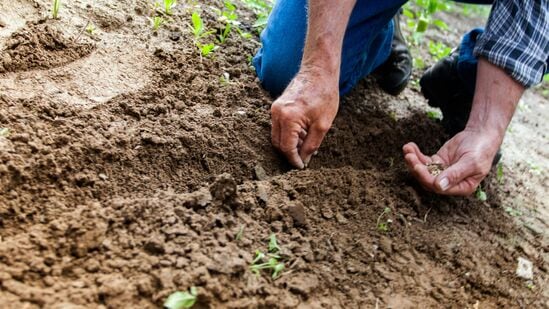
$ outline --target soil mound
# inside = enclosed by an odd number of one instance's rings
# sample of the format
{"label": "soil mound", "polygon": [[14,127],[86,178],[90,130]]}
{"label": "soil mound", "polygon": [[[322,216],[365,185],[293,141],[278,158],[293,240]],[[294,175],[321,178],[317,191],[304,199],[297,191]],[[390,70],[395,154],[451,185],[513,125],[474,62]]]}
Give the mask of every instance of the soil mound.
{"label": "soil mound", "polygon": [[0,52],[0,72],[10,72],[25,71],[33,69],[46,69],[55,67],[66,64],[81,58],[91,53],[94,48],[92,44],[86,44],[76,43],[71,40],[64,37],[62,33],[49,25],[42,20],[37,22],[28,22],[25,28],[12,34],[10,38],[7,40],[5,49]]}

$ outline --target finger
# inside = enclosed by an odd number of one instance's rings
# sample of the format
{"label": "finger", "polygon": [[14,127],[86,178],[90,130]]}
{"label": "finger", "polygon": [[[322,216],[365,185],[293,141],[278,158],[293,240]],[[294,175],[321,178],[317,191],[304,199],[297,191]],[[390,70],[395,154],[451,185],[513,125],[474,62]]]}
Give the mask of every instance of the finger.
{"label": "finger", "polygon": [[307,132],[306,130],[302,128],[299,133],[299,137],[300,139],[305,140],[306,136],[307,136]]}
{"label": "finger", "polygon": [[419,148],[415,143],[411,142],[403,146],[403,151],[405,155],[409,153],[414,153],[419,160],[424,164],[427,164],[432,162],[431,158],[423,154]]}
{"label": "finger", "polygon": [[303,161],[305,165],[308,165],[313,154],[317,151],[321,144],[323,139],[330,127],[331,126],[319,123],[315,123],[310,127],[306,137],[302,146],[300,149],[299,154]]}
{"label": "finger", "polygon": [[468,196],[474,193],[479,184],[482,179],[483,178],[470,177],[463,180],[456,185],[440,193],[445,195],[462,196]]}
{"label": "finger", "polygon": [[286,157],[290,163],[296,168],[303,169],[304,165],[303,161],[299,155],[297,147],[299,140],[299,132],[301,128],[298,124],[290,124],[289,125],[281,127],[280,144],[280,150]]}
{"label": "finger", "polygon": [[418,164],[422,164],[422,163],[419,159],[415,153],[407,153],[404,158],[405,160],[405,162],[410,172],[414,172],[414,167]]}
{"label": "finger", "polygon": [[271,141],[273,145],[276,149],[280,149],[280,134],[281,134],[280,130],[281,130],[279,122],[277,117],[273,115],[272,121],[271,136]]}
{"label": "finger", "polygon": [[297,146],[298,150],[302,147],[303,143],[303,139],[301,137],[298,139],[298,142]]}
{"label": "finger", "polygon": [[413,170],[415,171],[413,173],[415,177],[424,188],[430,191],[436,191],[435,182],[435,178],[428,170],[426,165],[420,163],[415,165]]}
{"label": "finger", "polygon": [[[475,189],[470,187],[473,183],[466,181],[462,184],[461,184],[464,180],[471,177],[478,178],[482,178],[482,172],[477,164],[471,160],[462,158],[452,165],[443,171],[436,177],[436,188],[442,193],[460,195],[468,195]],[[450,193],[449,188],[454,188]]]}

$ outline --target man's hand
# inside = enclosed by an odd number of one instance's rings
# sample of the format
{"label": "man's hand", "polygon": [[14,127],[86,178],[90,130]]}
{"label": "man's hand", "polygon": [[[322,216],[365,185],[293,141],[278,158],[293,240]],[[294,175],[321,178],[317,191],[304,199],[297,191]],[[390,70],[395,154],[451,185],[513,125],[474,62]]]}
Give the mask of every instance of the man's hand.
{"label": "man's hand", "polygon": [[301,169],[307,166],[312,156],[317,150],[330,127],[337,113],[339,103],[338,78],[325,74],[318,69],[302,69],[285,91],[271,106],[272,132],[272,144],[284,154],[293,166]]}
{"label": "man's hand", "polygon": [[[415,143],[408,143],[403,148],[406,163],[410,171],[425,189],[441,194],[448,195],[461,195],[465,196],[473,193],[481,182],[489,173],[493,159],[501,143],[501,137],[487,133],[465,130],[446,142],[436,154],[430,157],[424,155]],[[439,163],[448,168],[443,171],[437,176],[432,175],[428,170],[427,163]]]}
{"label": "man's hand", "polygon": [[[425,189],[441,194],[454,195],[469,195],[475,191],[477,187],[489,172],[493,158],[501,144],[507,127],[511,120],[519,100],[524,90],[524,86],[515,81],[500,68],[481,58],[478,63],[476,89],[471,112],[465,130],[456,135],[444,144],[437,154],[430,157],[423,154],[415,143],[406,144],[403,148],[405,159],[408,167],[413,176],[420,182]],[[441,163],[448,168],[435,177],[427,171],[426,163]]]}
{"label": "man's hand", "polygon": [[308,1],[308,26],[303,55],[299,71],[280,98],[275,101],[271,108],[272,132],[272,142],[275,148],[279,149],[287,158],[292,165],[300,169],[306,166],[314,153],[319,147],[326,133],[329,129],[337,113],[339,102],[339,80],[343,39],[350,15],[357,0],[342,0],[338,1],[324,0]]}

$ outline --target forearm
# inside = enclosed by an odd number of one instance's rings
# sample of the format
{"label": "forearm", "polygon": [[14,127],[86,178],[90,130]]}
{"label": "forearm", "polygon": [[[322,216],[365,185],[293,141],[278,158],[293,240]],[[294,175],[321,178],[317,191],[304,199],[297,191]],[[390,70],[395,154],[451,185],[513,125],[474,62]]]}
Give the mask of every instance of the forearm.
{"label": "forearm", "polygon": [[341,61],[342,46],[346,28],[352,11],[357,0],[342,0],[338,1],[328,0],[309,0],[309,7],[308,26],[306,39],[302,63],[302,68],[319,68],[324,71],[335,77],[339,77],[339,73]]}
{"label": "forearm", "polygon": [[476,87],[473,103],[466,130],[476,131],[480,133],[487,133],[500,140],[498,145],[502,142],[505,132],[512,118],[518,103],[523,93],[525,88],[511,77],[502,69],[481,58],[478,63]]}

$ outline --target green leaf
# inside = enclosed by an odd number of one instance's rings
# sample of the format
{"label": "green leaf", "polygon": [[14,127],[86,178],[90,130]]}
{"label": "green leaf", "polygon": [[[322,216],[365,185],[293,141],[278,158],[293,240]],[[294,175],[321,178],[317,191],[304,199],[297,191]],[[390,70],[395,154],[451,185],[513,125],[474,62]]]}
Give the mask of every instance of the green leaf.
{"label": "green leaf", "polygon": [[201,45],[200,49],[203,56],[207,56],[212,52],[213,52],[216,47],[214,43],[208,43],[210,44]]}
{"label": "green leaf", "polygon": [[200,37],[204,30],[203,23],[203,22],[198,12],[193,12],[192,15],[193,33],[195,37],[196,38]]}
{"label": "green leaf", "polygon": [[442,30],[448,30],[449,27],[448,26],[445,22],[439,19],[437,19],[433,21],[433,24]]}
{"label": "green leaf", "polygon": [[184,292],[178,291],[171,294],[166,300],[163,307],[170,309],[185,309],[190,308],[196,303],[197,297],[197,291],[196,287],[191,287],[189,292]]}
{"label": "green leaf", "polygon": [[403,11],[403,15],[411,19],[414,19],[415,18],[415,14],[410,10],[406,8],[404,8]]}
{"label": "green leaf", "polygon": [[428,27],[429,21],[429,19],[423,16],[421,17],[420,17],[417,23],[415,31],[419,33],[422,33],[426,31]]}
{"label": "green leaf", "polygon": [[479,186],[476,191],[475,195],[477,199],[483,202],[487,200],[487,195],[485,191],[484,192],[480,186]]}
{"label": "green leaf", "polygon": [[428,118],[435,120],[441,120],[442,118],[442,114],[440,112],[436,111],[428,111],[427,114]]}
{"label": "green leaf", "polygon": [[496,177],[497,180],[500,184],[503,183],[504,177],[503,165],[500,161],[497,166],[497,170]]}

